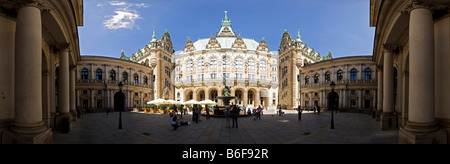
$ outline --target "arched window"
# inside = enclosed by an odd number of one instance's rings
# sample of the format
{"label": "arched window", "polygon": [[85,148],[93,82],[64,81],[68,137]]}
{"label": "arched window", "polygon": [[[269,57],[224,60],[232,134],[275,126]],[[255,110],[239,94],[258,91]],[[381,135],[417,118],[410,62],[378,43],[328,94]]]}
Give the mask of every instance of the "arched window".
{"label": "arched window", "polygon": [[365,80],[370,80],[371,78],[371,69],[367,68],[366,70],[365,68]]}
{"label": "arched window", "polygon": [[210,61],[210,68],[217,68],[217,58],[211,58]]}
{"label": "arched window", "polygon": [[139,77],[136,73],[134,76],[134,82],[137,84],[139,84]]}
{"label": "arched window", "polygon": [[261,65],[259,67],[260,71],[265,71],[266,69],[266,61],[265,60],[261,60],[259,65]]}
{"label": "arched window", "polygon": [[89,76],[89,72],[86,68],[82,70],[81,75],[82,79],[84,80],[88,80],[89,78],[88,74]]}
{"label": "arched window", "polygon": [[328,82],[331,80],[331,74],[328,72],[326,72],[325,75],[325,81]]}
{"label": "arched window", "polygon": [[128,80],[128,73],[127,72],[123,72],[122,80],[123,82],[127,82]]}
{"label": "arched window", "polygon": [[102,70],[101,69],[97,69],[96,72],[96,80],[102,80]]}
{"label": "arched window", "polygon": [[223,62],[222,67],[225,68],[230,68],[230,58],[228,57],[223,57]]}
{"label": "arched window", "polygon": [[340,69],[337,73],[337,80],[343,80],[343,71],[341,70]]}
{"label": "arched window", "polygon": [[353,80],[357,80],[357,70],[356,69],[352,69],[350,73],[350,79]]}
{"label": "arched window", "polygon": [[111,70],[110,73],[110,80],[112,81],[116,81],[116,72],[113,70]]}
{"label": "arched window", "polygon": [[197,70],[201,70],[205,68],[204,59],[202,58],[198,60],[197,65]]}
{"label": "arched window", "polygon": [[316,74],[314,76],[314,83],[319,83],[319,76],[320,75]]}
{"label": "arched window", "polygon": [[305,85],[308,85],[309,83],[309,78],[310,80],[309,76],[306,76],[305,79]]}
{"label": "arched window", "polygon": [[256,67],[255,68],[256,64],[254,59],[248,59],[248,69],[250,70],[254,70]]}
{"label": "arched window", "polygon": [[147,76],[144,76],[144,85],[148,85],[148,80]]}
{"label": "arched window", "polygon": [[237,60],[235,61],[236,63],[236,68],[241,69],[243,68],[243,59],[239,57],[235,59]]}

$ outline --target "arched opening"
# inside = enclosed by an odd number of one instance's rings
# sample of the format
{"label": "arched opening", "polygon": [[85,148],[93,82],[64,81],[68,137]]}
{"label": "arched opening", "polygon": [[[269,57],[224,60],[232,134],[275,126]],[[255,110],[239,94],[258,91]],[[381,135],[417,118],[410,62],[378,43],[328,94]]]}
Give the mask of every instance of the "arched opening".
{"label": "arched opening", "polygon": [[205,91],[204,90],[200,90],[198,93],[197,97],[197,101],[201,101],[205,100]]}
{"label": "arched opening", "polygon": [[214,90],[211,90],[209,94],[210,100],[215,101],[217,104],[218,101],[217,96],[218,98],[218,93],[216,89],[212,89]]}
{"label": "arched opening", "polygon": [[236,104],[241,105],[243,104],[243,91],[239,89],[240,90],[236,90],[235,92],[236,100]]}

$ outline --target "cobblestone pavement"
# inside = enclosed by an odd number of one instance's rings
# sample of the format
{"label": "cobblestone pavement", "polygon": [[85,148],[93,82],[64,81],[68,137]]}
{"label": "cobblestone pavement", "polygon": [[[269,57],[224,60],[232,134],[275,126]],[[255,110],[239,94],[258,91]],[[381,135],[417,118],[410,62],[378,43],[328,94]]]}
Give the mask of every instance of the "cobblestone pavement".
{"label": "cobblestone pavement", "polygon": [[[304,113],[300,122],[297,114],[286,114],[282,116],[267,113],[261,117],[261,120],[255,120],[251,117],[240,117],[238,120],[239,128],[225,128],[226,119],[222,118],[213,118],[207,119],[202,115],[200,123],[192,123],[188,126],[183,126],[174,131],[170,124],[172,119],[166,114],[152,114],[133,112],[122,112],[123,129],[118,129],[119,112],[107,113],[90,113],[83,116],[73,123],[73,129],[68,135],[57,131],[53,132],[54,139],[53,140],[54,144],[394,144],[398,143],[398,131],[381,131],[379,128],[379,123],[366,114],[350,113],[339,113],[334,115],[335,121],[335,129],[330,129],[331,112],[321,112],[320,115],[309,113]],[[182,120],[192,122],[192,115],[184,115]]]}

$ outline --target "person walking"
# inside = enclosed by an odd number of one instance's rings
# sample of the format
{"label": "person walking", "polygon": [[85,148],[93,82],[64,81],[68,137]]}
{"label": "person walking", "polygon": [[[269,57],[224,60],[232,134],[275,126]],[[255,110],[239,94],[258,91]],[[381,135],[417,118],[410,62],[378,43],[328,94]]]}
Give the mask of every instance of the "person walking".
{"label": "person walking", "polygon": [[226,128],[230,128],[231,127],[230,124],[230,120],[231,116],[230,109],[228,108],[226,108],[225,111],[226,124]]}
{"label": "person walking", "polygon": [[301,121],[302,112],[300,104],[297,109],[298,111],[298,120]]}
{"label": "person walking", "polygon": [[316,110],[317,108],[318,115],[320,115],[320,106],[318,105],[316,105]]}
{"label": "person walking", "polygon": [[236,128],[238,128],[238,123],[237,121],[239,113],[239,109],[236,107],[237,106],[232,104],[231,107],[231,111],[232,123],[232,127],[234,128],[236,124]]}

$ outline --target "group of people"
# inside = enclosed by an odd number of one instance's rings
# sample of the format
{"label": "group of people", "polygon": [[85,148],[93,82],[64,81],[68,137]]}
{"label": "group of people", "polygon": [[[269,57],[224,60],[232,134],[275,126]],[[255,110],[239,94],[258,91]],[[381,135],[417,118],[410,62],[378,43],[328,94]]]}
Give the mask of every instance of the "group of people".
{"label": "group of people", "polygon": [[225,112],[226,124],[226,128],[230,128],[230,124],[229,122],[231,117],[232,121],[232,125],[233,129],[234,127],[238,128],[238,124],[237,119],[239,115],[240,111],[240,108],[236,105],[235,105],[232,103],[227,109],[226,107],[224,114]]}
{"label": "group of people", "polygon": [[[181,126],[189,125],[191,123],[184,121],[182,121],[182,115],[187,115],[186,111],[187,112],[192,111],[192,122],[198,123],[200,121],[200,115],[203,108],[202,106],[198,104],[194,104],[191,108],[191,106],[188,107],[183,105],[179,107],[180,112],[181,114],[178,114],[178,110],[175,106],[173,109],[173,112],[172,112],[168,115],[173,118],[172,119],[171,126],[174,127],[174,130]],[[210,110],[207,105],[205,106],[206,114],[207,114],[206,119],[209,119],[210,114]]]}

